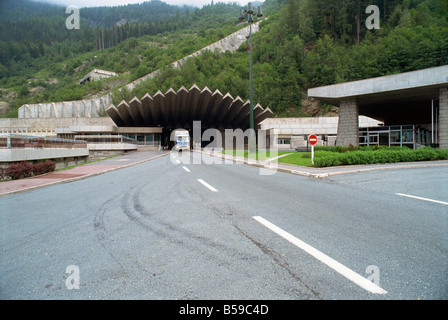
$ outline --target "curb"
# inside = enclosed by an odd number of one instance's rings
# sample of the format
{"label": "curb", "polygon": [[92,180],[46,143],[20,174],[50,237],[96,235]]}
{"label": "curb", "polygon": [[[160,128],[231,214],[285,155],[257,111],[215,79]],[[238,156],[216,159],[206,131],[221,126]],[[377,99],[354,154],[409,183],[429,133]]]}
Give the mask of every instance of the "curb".
{"label": "curb", "polygon": [[154,157],[138,161],[134,163],[127,164],[117,167],[84,175],[78,177],[68,178],[57,181],[55,181],[36,186],[28,187],[8,192],[0,194],[0,197],[6,196],[10,195],[24,192],[36,189],[50,186],[64,183],[68,183],[85,179],[91,177],[114,171],[117,170],[122,169],[136,165],[168,155],[169,153],[164,154],[160,155]]}
{"label": "curb", "polygon": [[[292,174],[307,177],[318,179],[324,178],[332,176],[345,174],[365,172],[380,170],[406,169],[417,168],[448,166],[448,163],[437,163],[437,161],[433,161],[433,163],[429,163],[415,164],[417,163],[399,165],[383,167],[379,166],[368,168],[359,168],[353,169],[348,166],[344,166],[334,167],[332,168],[342,168],[347,167],[347,170],[341,171],[330,172],[316,173],[312,173],[304,171],[293,169],[283,168],[278,165],[274,166],[267,164],[260,163],[253,159],[249,160],[243,159],[239,159],[229,155],[213,153],[208,153],[201,150],[194,150],[194,151],[211,156],[233,161],[257,167],[268,169],[276,170],[280,172]],[[301,168],[298,165],[297,168]]]}

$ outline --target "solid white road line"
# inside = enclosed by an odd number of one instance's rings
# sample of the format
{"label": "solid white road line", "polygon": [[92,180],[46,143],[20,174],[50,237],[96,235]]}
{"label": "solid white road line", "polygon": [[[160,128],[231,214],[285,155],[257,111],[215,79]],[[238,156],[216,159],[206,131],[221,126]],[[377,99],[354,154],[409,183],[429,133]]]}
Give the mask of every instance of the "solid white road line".
{"label": "solid white road line", "polygon": [[210,190],[214,192],[218,192],[218,190],[210,185],[208,183],[201,179],[197,179],[197,181],[204,185],[206,187]]}
{"label": "solid white road line", "polygon": [[422,200],[437,203],[441,204],[448,205],[448,202],[447,202],[436,200],[431,199],[427,198],[405,194],[399,193],[394,193],[397,195],[412,198],[420,200]]}
{"label": "solid white road line", "polygon": [[187,167],[183,166],[182,168],[187,172],[191,172],[190,171]]}
{"label": "solid white road line", "polygon": [[254,216],[253,219],[254,219],[272,231],[276,233],[293,244],[328,266],[336,271],[359,286],[372,293],[379,294],[385,294],[388,292],[383,289],[371,281],[365,278],[326,255],[302,241],[285,231],[263,218],[259,216]]}

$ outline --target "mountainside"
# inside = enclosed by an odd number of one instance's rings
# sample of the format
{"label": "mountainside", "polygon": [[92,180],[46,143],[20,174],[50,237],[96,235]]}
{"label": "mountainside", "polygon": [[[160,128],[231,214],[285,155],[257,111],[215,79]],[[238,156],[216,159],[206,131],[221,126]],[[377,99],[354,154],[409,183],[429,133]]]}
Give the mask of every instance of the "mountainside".
{"label": "mountainside", "polygon": [[[81,24],[79,29],[68,30],[65,25],[66,19],[70,15],[65,13],[65,8],[43,3],[37,3],[26,0],[1,0],[0,5],[0,101],[1,105],[0,114],[4,117],[16,117],[18,108],[23,104],[73,100],[104,94],[112,87],[120,86],[196,51],[243,27],[238,24],[239,7],[235,5],[218,4],[201,8],[171,6],[156,0],[137,5],[80,9]],[[105,69],[121,74],[118,79],[88,83],[84,86],[79,86],[79,79],[95,68]],[[151,13],[136,15],[136,11]],[[95,21],[96,27],[90,27],[91,21]],[[111,23],[115,23],[113,27],[107,28]]]}
{"label": "mountainside", "polygon": [[[81,10],[81,30],[68,30],[64,27],[67,16],[64,8],[22,0],[3,0],[0,4],[0,104],[3,100],[3,116],[15,116],[21,104],[75,100],[108,93],[113,89],[115,101],[136,96],[140,98],[147,92],[153,94],[158,90],[178,89],[182,86],[190,87],[194,84],[249,99],[249,55],[246,42],[236,53],[205,52],[185,62],[179,70],[171,68],[170,63],[190,54],[245,26],[238,21],[240,6],[219,3],[199,8],[170,6],[159,1],[151,1],[144,4]],[[342,0],[338,1],[318,0],[266,0],[263,5],[266,18],[260,25],[260,30],[253,39],[254,68],[254,99],[264,107],[270,107],[277,116],[297,116],[322,114],[331,110],[329,106],[321,106],[306,99],[306,89],[312,87],[379,76],[448,64],[448,9],[446,0]],[[79,85],[79,79],[94,68],[105,69],[119,74],[118,78]],[[141,84],[132,92],[114,90],[157,69],[161,70],[156,77]],[[370,15],[365,9],[371,4],[378,5],[380,29],[368,29],[365,24]],[[150,10],[142,10],[143,6],[152,6]],[[146,15],[143,11],[152,11]]]}
{"label": "mountainside", "polygon": [[[254,95],[255,103],[270,107],[277,116],[302,116],[324,114],[332,110],[331,106],[320,105],[306,98],[307,88],[421,69],[448,64],[448,45],[447,2],[438,0],[414,1],[387,0],[377,1],[366,1],[344,0],[340,1],[310,0],[267,0],[263,6],[270,17],[261,23],[260,30],[253,38],[254,62]],[[136,95],[140,98],[147,92],[154,93],[157,89],[166,90],[172,86],[176,91],[181,85],[188,87],[195,83],[201,87],[208,86],[212,91],[217,89],[247,99],[249,94],[248,84],[249,78],[247,45],[243,45],[236,54],[226,54],[207,52],[185,63],[180,70],[166,69],[157,77],[148,81],[133,92],[125,94],[116,99],[123,98],[128,99]],[[365,22],[370,15],[365,13],[366,9],[372,2],[380,8],[380,29],[367,29]]]}

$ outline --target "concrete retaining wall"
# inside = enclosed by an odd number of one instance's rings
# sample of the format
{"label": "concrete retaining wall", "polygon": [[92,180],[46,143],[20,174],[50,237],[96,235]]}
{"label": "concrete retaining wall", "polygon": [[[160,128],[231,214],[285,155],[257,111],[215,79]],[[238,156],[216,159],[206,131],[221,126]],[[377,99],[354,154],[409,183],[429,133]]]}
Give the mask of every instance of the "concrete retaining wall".
{"label": "concrete retaining wall", "polygon": [[49,103],[33,104],[26,104],[19,108],[18,113],[18,118],[24,119],[27,118],[83,118],[100,117],[101,115],[105,115],[105,110],[112,102],[112,98],[110,94],[96,99],[88,100],[70,101]]}
{"label": "concrete retaining wall", "polygon": [[115,125],[112,119],[108,117],[99,117],[93,118],[23,118],[19,119],[15,118],[4,118],[0,119],[0,133],[12,133],[24,135],[56,137],[57,135],[56,129],[75,127],[84,127],[88,126],[92,127],[97,126],[114,128]]}

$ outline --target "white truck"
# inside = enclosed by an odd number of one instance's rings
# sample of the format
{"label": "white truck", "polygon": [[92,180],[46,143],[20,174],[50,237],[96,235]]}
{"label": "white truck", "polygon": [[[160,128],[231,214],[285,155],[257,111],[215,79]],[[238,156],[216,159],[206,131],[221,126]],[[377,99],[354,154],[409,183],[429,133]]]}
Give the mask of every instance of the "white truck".
{"label": "white truck", "polygon": [[172,132],[171,137],[171,141],[174,141],[174,145],[173,150],[177,151],[188,150],[190,149],[190,136],[188,131],[187,130],[183,130],[177,129]]}

